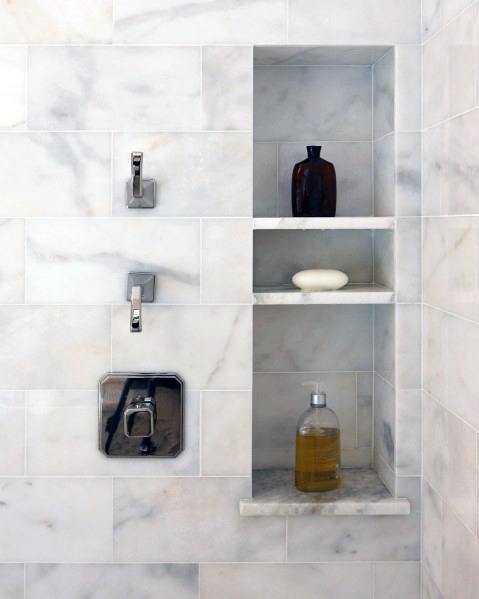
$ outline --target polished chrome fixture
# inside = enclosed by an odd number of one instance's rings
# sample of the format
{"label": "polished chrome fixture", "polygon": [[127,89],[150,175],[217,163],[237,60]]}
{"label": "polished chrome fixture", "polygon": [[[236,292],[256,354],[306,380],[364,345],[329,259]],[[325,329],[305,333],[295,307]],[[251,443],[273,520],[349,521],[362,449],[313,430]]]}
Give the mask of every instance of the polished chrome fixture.
{"label": "polished chrome fixture", "polygon": [[155,180],[151,179],[143,179],[143,152],[131,152],[131,177],[126,186],[126,200],[128,208],[154,208],[155,204],[156,189]]}
{"label": "polished chrome fixture", "polygon": [[151,273],[137,272],[129,272],[127,282],[127,300],[131,303],[130,316],[130,332],[142,332],[142,302],[146,302],[150,303],[154,301],[155,281],[155,274]]}
{"label": "polished chrome fixture", "polygon": [[183,382],[179,376],[173,373],[108,373],[99,381],[99,449],[109,457],[140,457],[175,458],[183,449],[183,433],[184,413]]}

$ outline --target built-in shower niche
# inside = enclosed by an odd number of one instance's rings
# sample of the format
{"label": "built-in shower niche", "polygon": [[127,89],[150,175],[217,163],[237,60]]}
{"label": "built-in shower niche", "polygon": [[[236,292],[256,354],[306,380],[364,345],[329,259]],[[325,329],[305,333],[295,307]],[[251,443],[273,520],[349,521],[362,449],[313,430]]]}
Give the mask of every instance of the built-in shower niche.
{"label": "built-in shower niche", "polygon": [[[395,369],[395,178],[395,49],[388,47],[262,47],[254,49],[254,332],[253,429],[253,497],[241,502],[241,513],[246,516],[271,515],[398,515],[410,513],[409,500],[396,496],[395,414],[396,410]],[[295,427],[300,414],[308,407],[311,381],[319,381],[340,421],[344,483],[339,490],[321,494],[297,493],[294,488]],[[335,164],[338,190],[336,218],[293,218],[291,208],[291,175],[294,164],[306,157],[306,145],[322,145],[322,156]],[[349,274],[350,285],[336,292],[302,293],[291,286],[291,276],[300,269],[317,268],[336,268]]]}

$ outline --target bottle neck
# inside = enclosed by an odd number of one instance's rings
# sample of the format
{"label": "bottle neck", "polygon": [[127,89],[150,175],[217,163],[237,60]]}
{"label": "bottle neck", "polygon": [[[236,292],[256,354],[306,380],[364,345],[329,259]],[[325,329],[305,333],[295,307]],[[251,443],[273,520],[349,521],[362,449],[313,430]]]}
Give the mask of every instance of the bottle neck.
{"label": "bottle neck", "polygon": [[322,147],[323,146],[307,146],[308,159],[312,160],[319,160]]}
{"label": "bottle neck", "polygon": [[324,393],[312,393],[311,396],[310,406],[314,408],[322,408],[326,407],[326,394]]}

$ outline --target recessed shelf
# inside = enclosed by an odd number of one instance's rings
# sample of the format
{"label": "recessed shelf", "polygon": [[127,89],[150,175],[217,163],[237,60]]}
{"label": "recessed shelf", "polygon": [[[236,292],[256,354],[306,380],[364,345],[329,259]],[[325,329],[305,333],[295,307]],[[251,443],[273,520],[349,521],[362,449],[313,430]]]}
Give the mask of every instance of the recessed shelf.
{"label": "recessed shelf", "polygon": [[373,469],[344,469],[342,486],[337,490],[321,493],[301,493],[294,488],[294,473],[290,470],[253,470],[253,498],[240,501],[240,512],[242,516],[288,516],[321,515],[325,516],[406,515],[410,513],[410,503],[408,499],[393,497],[381,481]]}
{"label": "recessed shelf", "polygon": [[359,230],[394,230],[395,222],[393,217],[333,217],[315,218],[282,217],[278,218],[253,218],[253,228],[256,230]]}
{"label": "recessed shelf", "polygon": [[349,285],[337,291],[305,292],[286,284],[284,285],[269,287],[255,287],[254,292],[254,299],[253,303],[257,305],[301,305],[308,304],[312,305],[317,304],[388,304],[394,302],[394,293],[391,289],[378,285]]}

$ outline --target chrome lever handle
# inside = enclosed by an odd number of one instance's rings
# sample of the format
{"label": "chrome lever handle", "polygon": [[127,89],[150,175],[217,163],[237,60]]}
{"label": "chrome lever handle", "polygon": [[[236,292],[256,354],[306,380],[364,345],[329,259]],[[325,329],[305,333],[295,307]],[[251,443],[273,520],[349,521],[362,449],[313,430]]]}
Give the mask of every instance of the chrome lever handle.
{"label": "chrome lever handle", "polygon": [[132,152],[131,157],[131,165],[132,187],[133,198],[139,198],[143,197],[143,152]]}
{"label": "chrome lever handle", "polygon": [[139,396],[130,403],[124,412],[124,434],[128,437],[152,437],[155,431],[156,421],[156,405],[155,400],[151,397],[143,397]]}
{"label": "chrome lever handle", "polygon": [[131,292],[131,296],[130,300],[131,304],[130,315],[130,332],[142,332],[142,289],[140,285],[132,286]]}

